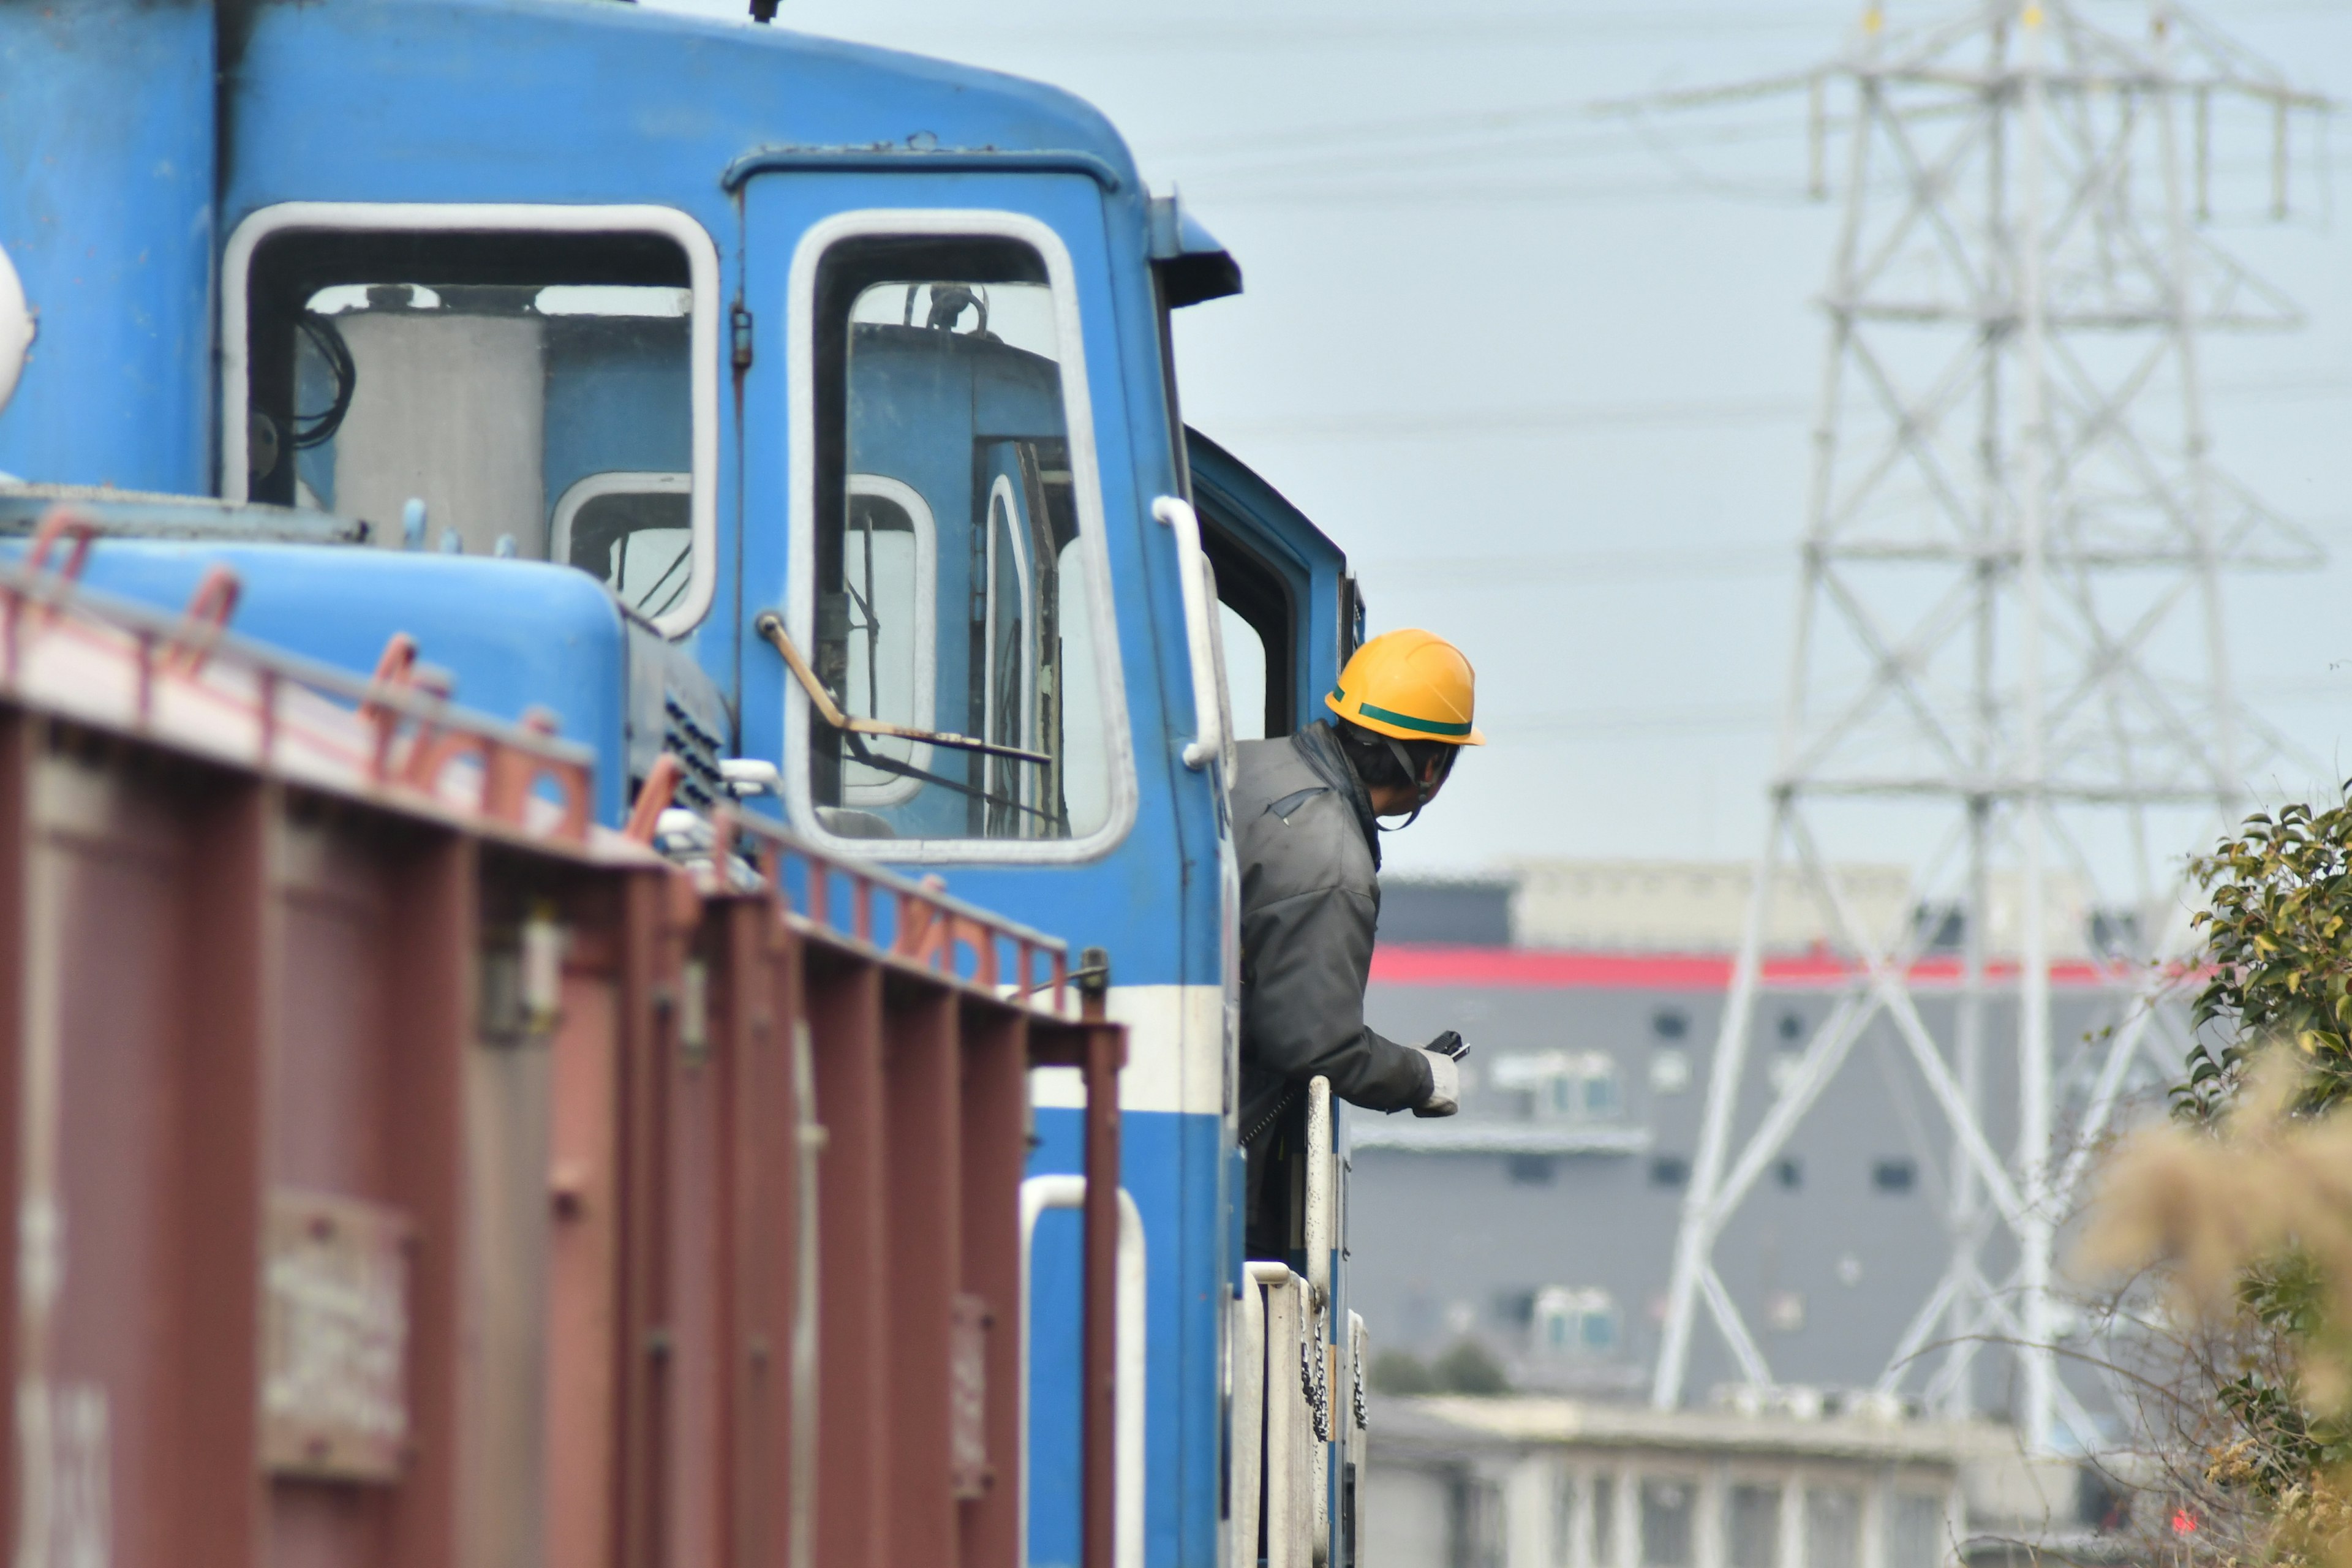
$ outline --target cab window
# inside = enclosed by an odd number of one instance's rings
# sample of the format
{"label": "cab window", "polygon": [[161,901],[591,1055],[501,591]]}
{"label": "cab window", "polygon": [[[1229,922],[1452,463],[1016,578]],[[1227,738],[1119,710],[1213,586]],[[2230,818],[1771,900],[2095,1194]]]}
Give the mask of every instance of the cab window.
{"label": "cab window", "polygon": [[818,420],[812,665],[844,712],[984,743],[980,747],[841,731],[812,721],[806,765],[809,796],[822,826],[845,837],[1058,841],[1089,837],[1109,822],[1111,760],[1098,677],[1098,612],[1073,460],[1063,305],[1036,250],[1016,240],[978,237],[851,239],[825,251],[815,286]]}
{"label": "cab window", "polygon": [[1202,501],[1202,544],[1215,572],[1226,671],[1236,739],[1248,740],[1283,736],[1298,727],[1294,697],[1297,678],[1292,667],[1297,646],[1296,605],[1281,573],[1244,542],[1242,531],[1203,498]]}
{"label": "cab window", "polygon": [[379,546],[403,548],[407,502],[426,502],[426,547],[568,563],[598,575],[634,610],[657,623],[692,617],[709,590],[696,572],[692,330],[697,304],[682,247],[657,236],[287,231],[263,240],[248,272],[244,492],[256,500],[365,519]]}

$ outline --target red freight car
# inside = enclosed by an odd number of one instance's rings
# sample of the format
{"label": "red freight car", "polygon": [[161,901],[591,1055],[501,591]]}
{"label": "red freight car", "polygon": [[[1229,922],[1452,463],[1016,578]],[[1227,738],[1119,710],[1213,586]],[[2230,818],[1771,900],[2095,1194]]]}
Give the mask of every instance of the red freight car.
{"label": "red freight car", "polygon": [[[585,752],[449,709],[399,646],[372,683],[308,666],[227,636],[236,582],[215,577],[179,620],[89,600],[71,581],[88,534],[53,521],[23,572],[0,577],[0,1198],[18,1214],[19,1246],[0,1250],[0,1348],[15,1369],[17,1410],[0,1468],[19,1563],[155,1568],[258,1563],[967,1564],[1013,1568],[1019,1552],[1021,1202],[1030,1066],[1082,1065],[1091,1087],[1088,1172],[1116,1171],[1118,1031],[1076,1002],[1064,949],[915,884],[828,861],[751,822],[722,816],[701,869],[682,869],[644,846],[660,799],[641,800],[635,837],[590,827]],[[1115,1186],[1087,1183],[1088,1468],[1109,1477]]]}

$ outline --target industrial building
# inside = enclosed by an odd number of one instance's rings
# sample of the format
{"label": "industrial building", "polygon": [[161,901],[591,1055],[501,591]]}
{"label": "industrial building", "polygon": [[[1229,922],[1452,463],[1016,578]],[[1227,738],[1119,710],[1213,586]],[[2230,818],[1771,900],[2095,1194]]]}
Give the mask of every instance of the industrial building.
{"label": "industrial building", "polygon": [[[1442,1122],[1352,1113],[1349,1232],[1354,1299],[1384,1349],[1430,1360],[1466,1339],[1488,1352],[1515,1388],[1629,1400],[1646,1396],[1685,1194],[1749,872],[1738,866],[1587,863],[1540,867],[1483,881],[1389,884],[1367,1010],[1372,1026],[1405,1041],[1456,1027],[1473,1045],[1462,1115]],[[1833,1410],[1877,1386],[1889,1352],[1947,1261],[1949,1141],[1882,1021],[1760,1182],[1737,1237],[1720,1244],[1722,1282],[1764,1334],[1782,1386],[1770,1396]],[[1741,1121],[1753,1122],[1846,976],[1801,918],[1776,931],[1758,1028],[1773,1047]],[[2075,909],[2053,980],[2062,1038],[2105,1027],[2119,1005],[2112,968],[2095,961],[2094,939],[2116,922]],[[1870,892],[1876,920],[1946,921],[1948,915],[1909,906],[1899,870],[1857,867],[1849,882]],[[1934,1029],[1938,973],[1957,982],[1957,931],[1924,931],[1912,978]],[[1693,1404],[1732,1397],[1738,1373],[1717,1344],[1702,1340],[1692,1370]],[[1976,1409],[2004,1410],[2003,1371],[1989,1357],[1974,1379]],[[2015,1098],[1996,1068],[1983,1085],[1996,1145],[2011,1136],[1998,1108]],[[2012,1027],[2009,1003],[1995,1004],[1994,1037]],[[1537,945],[1527,938],[1565,934],[1577,945]]]}

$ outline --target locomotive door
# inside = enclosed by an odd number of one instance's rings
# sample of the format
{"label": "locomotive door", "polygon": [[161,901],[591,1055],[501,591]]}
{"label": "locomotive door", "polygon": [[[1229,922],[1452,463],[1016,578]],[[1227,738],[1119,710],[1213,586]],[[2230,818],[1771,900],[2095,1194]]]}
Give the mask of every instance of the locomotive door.
{"label": "locomotive door", "polygon": [[[773,808],[821,847],[946,880],[950,893],[1109,957],[1108,1016],[1129,1028],[1121,1093],[1124,1179],[1145,1237],[1149,1329],[1128,1407],[1143,1412],[1139,1444],[1120,1450],[1121,1537],[1149,1568],[1213,1563],[1217,1534],[1218,1323],[1198,1305],[1216,1296],[1225,1263],[1215,1218],[1224,1143],[1215,776],[1185,767],[1176,736],[1192,729],[1180,562],[1151,503],[1181,489],[1158,364],[1148,257],[1120,241],[1120,190],[1085,174],[905,167],[863,174],[782,155],[744,183],[742,448],[740,729],[744,754],[777,763],[783,786]],[[1079,1513],[1076,1221],[1052,1210],[1036,1221],[1025,1389],[1027,1468],[1028,1559],[1075,1562]],[[1083,1098],[1073,1074],[1034,1073],[1033,1177],[1082,1170]]]}
{"label": "locomotive door", "polygon": [[[1251,1347],[1237,1353],[1234,1376],[1252,1375],[1262,1353],[1270,1381],[1279,1355],[1277,1323],[1317,1337],[1322,1366],[1306,1411],[1285,1419],[1286,1392],[1268,1383],[1260,1402],[1236,1418],[1234,1443],[1263,1447],[1263,1469],[1244,1460],[1237,1473],[1259,1494],[1234,1510],[1234,1527],[1262,1542],[1270,1563],[1282,1557],[1284,1534],[1301,1531],[1316,1540],[1316,1559],[1335,1568],[1353,1568],[1356,1559],[1357,1485],[1361,1447],[1357,1392],[1365,1346],[1361,1321],[1349,1310],[1344,1267],[1347,1203],[1345,1106],[1322,1096],[1328,1117],[1307,1117],[1309,1169],[1297,1186],[1319,1214],[1297,1226],[1324,1256],[1305,1258],[1311,1289],[1280,1265],[1250,1264],[1262,1277],[1242,1284],[1248,1296],[1236,1337]],[[1360,602],[1340,550],[1271,486],[1207,437],[1187,430],[1188,458],[1204,549],[1215,567],[1227,668],[1242,740],[1281,736],[1329,715],[1322,698],[1336,686],[1339,667],[1362,637]],[[1296,1455],[1301,1474],[1286,1475],[1282,1450],[1290,1444],[1310,1444],[1321,1450],[1319,1464]],[[1270,1191],[1291,1190],[1278,1175],[1266,1184]],[[1320,1483],[1318,1500],[1296,1495]],[[1237,1537],[1235,1558],[1247,1555]]]}

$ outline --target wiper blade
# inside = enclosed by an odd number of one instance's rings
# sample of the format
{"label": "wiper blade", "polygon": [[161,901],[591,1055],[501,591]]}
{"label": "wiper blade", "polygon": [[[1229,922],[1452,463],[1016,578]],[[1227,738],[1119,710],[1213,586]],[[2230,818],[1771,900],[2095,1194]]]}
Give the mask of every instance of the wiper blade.
{"label": "wiper blade", "polygon": [[882,736],[1012,758],[1040,765],[1049,765],[1055,760],[1048,754],[959,734],[891,723],[845,713],[820,681],[791,639],[778,613],[769,609],[755,616],[753,630],[778,651],[821,719],[831,728],[851,734]]}

